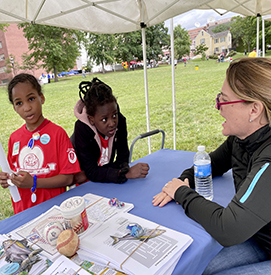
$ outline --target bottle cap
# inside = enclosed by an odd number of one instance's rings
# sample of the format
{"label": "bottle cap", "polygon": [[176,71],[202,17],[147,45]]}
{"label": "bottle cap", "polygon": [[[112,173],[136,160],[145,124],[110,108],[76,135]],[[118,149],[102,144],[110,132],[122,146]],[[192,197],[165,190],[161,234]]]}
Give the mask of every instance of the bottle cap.
{"label": "bottle cap", "polygon": [[205,146],[204,145],[200,145],[197,147],[198,151],[205,151]]}

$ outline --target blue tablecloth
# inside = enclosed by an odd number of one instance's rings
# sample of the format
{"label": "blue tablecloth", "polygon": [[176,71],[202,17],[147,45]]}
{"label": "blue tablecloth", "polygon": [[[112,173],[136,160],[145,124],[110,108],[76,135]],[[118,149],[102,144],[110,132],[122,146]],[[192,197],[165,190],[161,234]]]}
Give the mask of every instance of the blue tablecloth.
{"label": "blue tablecloth", "polygon": [[[0,221],[0,233],[7,233],[11,231],[45,212],[54,205],[60,205],[63,201],[69,197],[91,193],[110,198],[115,197],[122,201],[135,204],[130,213],[152,221],[162,225],[189,235],[193,238],[193,242],[187,250],[183,254],[173,273],[175,275],[180,274],[187,275],[201,274],[209,262],[222,248],[201,226],[189,218],[185,215],[182,207],[172,202],[162,208],[152,206],[152,200],[153,196],[160,192],[165,183],[175,177],[178,177],[182,171],[192,165],[195,152],[182,151],[162,149],[144,157],[132,163],[145,162],[150,165],[150,170],[148,176],[144,179],[140,179],[128,180],[125,184],[102,183],[87,182],[56,197],[41,204],[26,210],[5,220]],[[224,206],[226,206],[234,195],[233,181],[231,171],[220,177],[213,178],[214,188],[214,201]]]}

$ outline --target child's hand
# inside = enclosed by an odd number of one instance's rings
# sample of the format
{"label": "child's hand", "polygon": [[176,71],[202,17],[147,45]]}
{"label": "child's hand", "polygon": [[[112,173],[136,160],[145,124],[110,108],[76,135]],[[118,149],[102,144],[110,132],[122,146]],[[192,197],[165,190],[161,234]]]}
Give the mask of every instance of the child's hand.
{"label": "child's hand", "polygon": [[146,163],[138,163],[131,167],[130,166],[129,172],[126,174],[125,175],[127,179],[144,178],[145,178],[148,173],[149,169],[149,165]]}
{"label": "child's hand", "polygon": [[82,171],[74,175],[73,184],[77,184],[76,183],[80,184],[86,182],[88,180],[86,176],[84,171]]}
{"label": "child's hand", "polygon": [[33,178],[28,172],[22,171],[20,171],[16,174],[18,175],[12,174],[10,178],[11,178],[12,183],[16,185],[18,187],[26,189],[28,188],[32,188],[33,186]]}
{"label": "child's hand", "polygon": [[10,178],[9,174],[4,172],[0,172],[0,180],[1,186],[2,188],[6,188],[10,185],[7,183],[8,178],[9,180]]}

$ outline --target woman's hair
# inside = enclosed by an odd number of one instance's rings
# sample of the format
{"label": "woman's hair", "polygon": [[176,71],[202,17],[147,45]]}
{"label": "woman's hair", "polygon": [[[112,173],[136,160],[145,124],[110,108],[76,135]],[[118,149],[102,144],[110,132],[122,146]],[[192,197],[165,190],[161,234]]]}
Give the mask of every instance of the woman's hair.
{"label": "woman's hair", "polygon": [[39,95],[40,95],[44,94],[42,92],[41,86],[38,81],[33,75],[25,73],[22,73],[17,75],[9,82],[8,87],[8,92],[9,100],[13,105],[12,92],[13,88],[19,83],[24,83],[28,82],[28,83],[32,84],[33,88],[37,91]]}
{"label": "woman's hair", "polygon": [[259,101],[263,104],[265,111],[266,116],[269,122],[271,128],[271,59],[267,58],[255,57],[248,57],[246,58],[240,58],[233,61],[232,62],[227,70],[226,75],[227,81],[231,89],[240,99],[245,100],[249,103]]}
{"label": "woman's hair", "polygon": [[112,89],[107,85],[101,81],[97,78],[93,78],[92,82],[88,81],[82,81],[79,85],[79,95],[81,99],[84,103],[86,107],[86,111],[88,115],[93,116],[95,115],[97,108],[97,106],[102,106],[108,103],[114,102],[117,103],[116,99],[112,93]]}

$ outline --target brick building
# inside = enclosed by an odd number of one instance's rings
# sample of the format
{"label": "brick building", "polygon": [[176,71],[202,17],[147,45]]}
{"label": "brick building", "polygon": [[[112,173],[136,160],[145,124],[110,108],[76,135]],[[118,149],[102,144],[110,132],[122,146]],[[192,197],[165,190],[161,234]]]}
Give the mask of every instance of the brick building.
{"label": "brick building", "polygon": [[[28,43],[26,39],[23,35],[23,29],[18,29],[17,24],[10,24],[5,32],[0,31],[0,85],[6,84],[12,79],[14,75],[23,72],[29,73],[35,75],[38,79],[42,73],[46,73],[43,68],[33,71],[22,71],[17,68],[16,64],[22,65],[22,54],[28,52]],[[11,71],[11,73],[6,73],[7,66],[6,62],[7,58],[13,56],[14,56],[14,67]]]}

